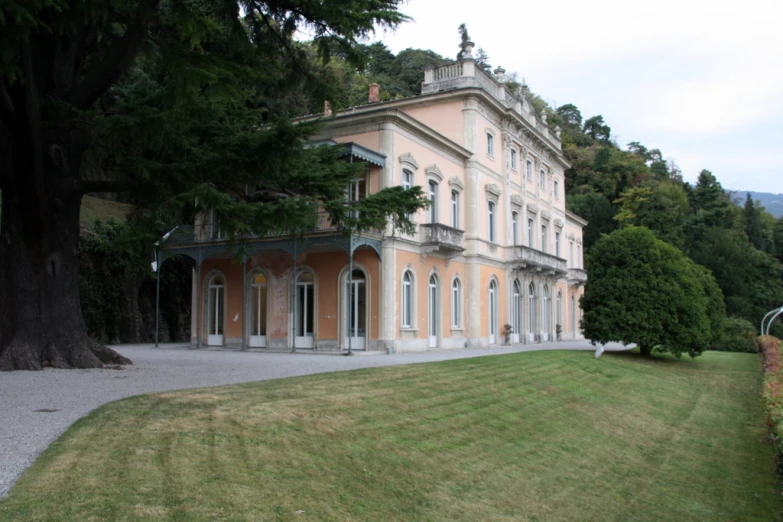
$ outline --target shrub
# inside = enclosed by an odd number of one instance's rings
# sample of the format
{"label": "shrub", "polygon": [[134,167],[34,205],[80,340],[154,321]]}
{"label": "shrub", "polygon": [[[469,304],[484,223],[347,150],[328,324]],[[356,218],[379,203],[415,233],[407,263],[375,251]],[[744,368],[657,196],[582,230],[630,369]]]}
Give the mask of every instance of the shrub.
{"label": "shrub", "polygon": [[770,437],[776,452],[778,474],[783,476],[783,367],[781,355],[781,340],[770,336],[759,337],[759,342],[763,358],[764,367],[763,399],[765,410],[766,421],[770,431]]}
{"label": "shrub", "polygon": [[720,351],[754,353],[758,351],[756,336],[757,334],[754,325],[745,319],[737,317],[728,317],[723,320],[723,331],[716,342],[712,349]]}

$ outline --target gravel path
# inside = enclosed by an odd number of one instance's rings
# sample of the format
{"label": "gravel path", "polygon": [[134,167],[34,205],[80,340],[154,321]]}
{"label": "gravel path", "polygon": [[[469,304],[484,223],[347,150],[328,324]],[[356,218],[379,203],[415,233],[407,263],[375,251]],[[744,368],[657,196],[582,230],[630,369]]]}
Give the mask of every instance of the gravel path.
{"label": "gravel path", "polygon": [[[166,345],[156,349],[151,345],[124,345],[113,347],[134,361],[134,365],[122,369],[64,370],[49,369],[38,372],[0,372],[0,499],[4,496],[16,479],[50,443],[57,439],[72,423],[105,403],[138,394],[257,381],[336,371],[437,361],[547,349],[595,350],[587,341],[567,341],[555,344],[503,347],[388,355],[363,355],[352,357],[304,354],[282,354],[199,349],[194,350],[184,345]],[[607,345],[608,350],[626,349],[619,345]]]}

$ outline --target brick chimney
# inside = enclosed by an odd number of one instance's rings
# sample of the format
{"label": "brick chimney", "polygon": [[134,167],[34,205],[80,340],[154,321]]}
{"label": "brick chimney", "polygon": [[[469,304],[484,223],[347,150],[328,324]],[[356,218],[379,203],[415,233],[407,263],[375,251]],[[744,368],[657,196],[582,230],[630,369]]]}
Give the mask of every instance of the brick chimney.
{"label": "brick chimney", "polygon": [[330,101],[326,100],[325,102],[324,100],[324,117],[331,117],[333,114],[332,107]]}
{"label": "brick chimney", "polygon": [[380,102],[380,87],[378,83],[374,83],[369,85],[368,103],[376,103]]}

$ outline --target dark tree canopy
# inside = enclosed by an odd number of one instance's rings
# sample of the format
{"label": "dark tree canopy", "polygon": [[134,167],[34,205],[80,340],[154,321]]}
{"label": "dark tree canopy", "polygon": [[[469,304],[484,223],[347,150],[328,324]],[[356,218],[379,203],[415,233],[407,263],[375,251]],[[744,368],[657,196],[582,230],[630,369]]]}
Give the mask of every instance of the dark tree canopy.
{"label": "dark tree canopy", "polygon": [[[121,191],[129,201],[152,208],[148,221],[152,232],[161,233],[206,208],[214,207],[230,236],[284,229],[293,233],[311,226],[320,207],[352,228],[375,227],[391,218],[401,229],[409,226],[406,215],[423,203],[420,191],[387,191],[362,201],[361,213],[347,213],[342,203],[344,187],[361,167],[340,162],[335,151],[325,147],[305,148],[306,139],[318,124],[291,125],[289,118],[317,108],[335,87],[323,61],[334,51],[359,64],[358,40],[381,26],[392,27],[406,19],[397,9],[400,0],[299,1],[219,0],[119,0],[112,2],[69,2],[65,0],[10,0],[0,5],[0,190],[2,194],[0,261],[0,369],[39,369],[43,366],[88,367],[127,360],[87,338],[78,295],[79,204],[83,193]],[[314,38],[306,45],[293,39],[298,29],[306,29]],[[245,186],[258,188],[260,196],[243,197]]]}
{"label": "dark tree canopy", "polygon": [[586,267],[590,275],[581,304],[584,310],[583,327],[585,336],[594,342],[605,343],[612,341],[637,344],[642,354],[647,355],[654,349],[672,353],[679,357],[685,353],[693,358],[709,347],[713,339],[712,327],[722,320],[721,311],[709,308],[718,306],[718,291],[710,273],[695,264],[676,248],[656,238],[650,230],[642,227],[628,227],[603,237],[592,248]]}

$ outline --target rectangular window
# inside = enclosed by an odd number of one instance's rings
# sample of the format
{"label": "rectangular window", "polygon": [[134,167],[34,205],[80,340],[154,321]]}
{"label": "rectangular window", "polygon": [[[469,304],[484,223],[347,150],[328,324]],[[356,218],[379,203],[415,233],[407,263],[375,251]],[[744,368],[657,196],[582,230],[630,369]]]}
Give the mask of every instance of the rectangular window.
{"label": "rectangular window", "polygon": [[541,236],[542,234],[541,243],[541,250],[544,252],[548,251],[547,250],[547,227],[546,225],[542,225],[541,230]]}
{"label": "rectangular window", "polygon": [[410,189],[413,185],[413,173],[407,170],[403,170],[402,177],[402,184],[403,188],[408,189]]}
{"label": "rectangular window", "polygon": [[459,193],[456,191],[451,191],[451,226],[456,229],[459,229]]}
{"label": "rectangular window", "polygon": [[518,212],[512,212],[512,244],[516,246],[518,243]]}
{"label": "rectangular window", "polygon": [[533,233],[534,225],[534,221],[531,217],[528,220],[528,246],[532,248],[534,248],[534,237]]}
{"label": "rectangular window", "polygon": [[491,133],[487,133],[487,155],[492,156],[494,156],[494,137]]}
{"label": "rectangular window", "polygon": [[531,160],[527,160],[526,165],[526,169],[527,179],[531,181],[532,181],[533,177],[532,176],[532,170],[533,166]]}
{"label": "rectangular window", "polygon": [[517,152],[515,149],[511,149],[510,153],[510,157],[511,169],[515,171],[517,170]]}
{"label": "rectangular window", "polygon": [[544,170],[542,168],[540,171],[540,185],[541,187],[545,187],[546,185],[546,175]]}
{"label": "rectangular window", "polygon": [[437,194],[438,184],[432,180],[428,184],[429,190],[428,197],[430,204],[428,211],[428,221],[431,223],[438,223],[438,209]]}
{"label": "rectangular window", "polygon": [[489,241],[495,242],[495,221],[494,223],[495,205],[491,200],[488,204],[488,229]]}
{"label": "rectangular window", "polygon": [[555,255],[560,258],[560,234],[558,231],[555,235],[555,243],[556,251]]}
{"label": "rectangular window", "polygon": [[554,197],[555,199],[559,199],[559,183],[556,179],[553,184],[553,189]]}

